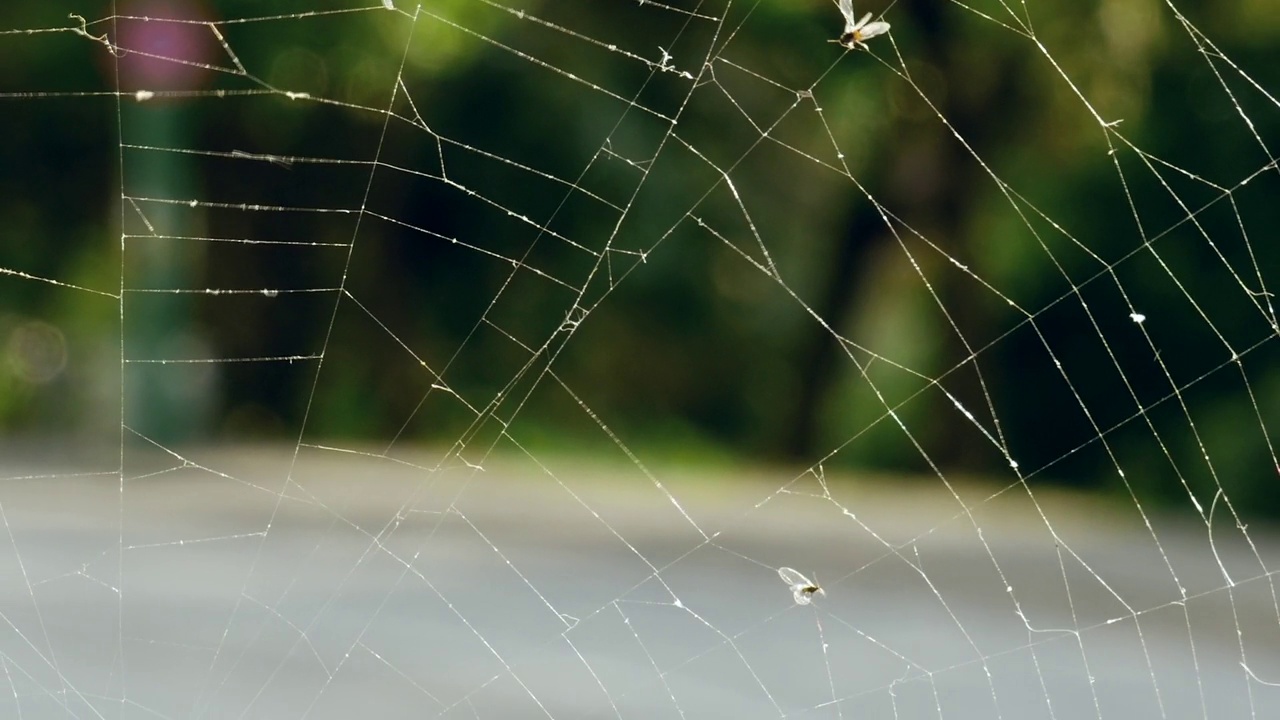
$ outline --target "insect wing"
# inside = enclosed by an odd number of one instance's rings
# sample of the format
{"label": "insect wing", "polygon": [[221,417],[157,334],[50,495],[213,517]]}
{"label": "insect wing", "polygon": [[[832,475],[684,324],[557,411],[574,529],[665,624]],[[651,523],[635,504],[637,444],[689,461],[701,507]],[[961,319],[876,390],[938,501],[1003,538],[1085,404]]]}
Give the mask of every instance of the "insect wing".
{"label": "insect wing", "polygon": [[846,26],[846,33],[854,25],[854,12],[852,6],[852,0],[838,0],[838,8],[844,18]]}
{"label": "insect wing", "polygon": [[778,573],[783,582],[789,586],[798,586],[802,588],[810,586],[812,583],[801,573],[789,567],[779,567]]}
{"label": "insect wing", "polygon": [[890,24],[882,21],[878,21],[865,24],[859,28],[858,32],[860,40],[864,41],[873,37],[886,33],[890,28]]}

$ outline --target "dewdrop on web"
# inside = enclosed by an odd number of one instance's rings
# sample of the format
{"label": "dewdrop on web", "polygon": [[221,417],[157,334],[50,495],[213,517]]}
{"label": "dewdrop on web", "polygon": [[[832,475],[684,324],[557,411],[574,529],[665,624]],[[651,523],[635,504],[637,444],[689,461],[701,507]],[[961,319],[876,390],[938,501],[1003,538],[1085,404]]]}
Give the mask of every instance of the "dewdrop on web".
{"label": "dewdrop on web", "polygon": [[872,13],[868,12],[860,19],[856,19],[852,6],[852,0],[838,0],[837,6],[845,22],[844,31],[838,40],[831,40],[849,49],[854,49],[860,46],[865,46],[865,42],[872,38],[885,33],[890,29],[889,23],[881,21],[871,22]]}
{"label": "dewdrop on web", "polygon": [[783,582],[790,586],[796,605],[807,605],[811,603],[814,595],[820,595],[825,596],[825,591],[819,586],[794,569],[787,567],[779,567],[778,573]]}

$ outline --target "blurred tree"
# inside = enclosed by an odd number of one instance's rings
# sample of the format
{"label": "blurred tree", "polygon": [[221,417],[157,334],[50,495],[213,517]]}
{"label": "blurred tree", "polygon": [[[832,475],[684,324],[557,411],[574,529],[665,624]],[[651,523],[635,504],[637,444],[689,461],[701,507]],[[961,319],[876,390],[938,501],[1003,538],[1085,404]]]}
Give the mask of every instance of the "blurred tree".
{"label": "blurred tree", "polygon": [[[110,290],[118,272],[113,123],[125,122],[125,143],[179,149],[199,184],[152,179],[145,194],[207,200],[203,240],[249,238],[290,244],[208,243],[186,284],[198,288],[345,289],[360,305],[332,294],[200,298],[194,305],[210,357],[310,356],[335,337],[317,383],[314,363],[222,365],[221,412],[227,432],[297,434],[307,411],[306,433],[448,441],[473,432],[471,411],[432,388],[438,371],[461,396],[503,418],[533,418],[540,437],[578,438],[595,426],[545,373],[546,364],[601,416],[641,442],[686,434],[739,453],[811,461],[846,443],[836,461],[893,468],[924,467],[912,438],[945,470],[993,471],[1005,461],[950,404],[957,399],[983,428],[1004,437],[1024,464],[1085,484],[1113,475],[1118,456],[1156,478],[1183,471],[1197,487],[1215,482],[1197,463],[1197,434],[1232,440],[1219,459],[1262,498],[1275,406],[1241,400],[1276,385],[1276,363],[1252,363],[1242,377],[1215,368],[1267,332],[1265,295],[1278,251],[1258,234],[1277,222],[1275,167],[1237,185],[1266,162],[1280,126],[1276,26],[1263,2],[1056,1],[1010,12],[998,3],[944,4],[906,0],[888,6],[893,30],[862,53],[833,46],[841,20],[830,2],[698,6],[723,24],[633,3],[533,2],[505,5],[456,0],[424,4],[418,16],[324,0],[289,0],[263,15],[260,2],[209,2],[221,25],[204,84],[183,102],[181,133],[151,128],[112,94],[116,58],[72,31],[0,39],[8,137],[0,216],[32,241],[0,245],[0,267]],[[3,276],[0,333],[39,319],[68,336],[67,378],[34,389],[10,373],[0,400],[4,429],[39,427],[37,395],[75,396],[84,353],[111,360],[119,313],[109,302]],[[17,3],[0,30],[69,27],[68,9],[100,21],[101,7]],[[1210,373],[1216,392],[1209,421],[1166,400],[1178,389]],[[888,422],[871,383],[913,432],[910,440]],[[1229,431],[1240,402],[1257,409],[1238,438]],[[234,151],[314,159],[279,166]],[[808,303],[853,349],[816,323],[795,300]],[[1150,315],[1142,334],[1127,317],[1130,302]],[[126,153],[126,188],[142,167]],[[1095,441],[1107,450],[1059,460]],[[747,260],[776,267],[785,288]],[[96,402],[83,411],[97,420],[109,414]],[[286,214],[240,207],[299,208]]]}

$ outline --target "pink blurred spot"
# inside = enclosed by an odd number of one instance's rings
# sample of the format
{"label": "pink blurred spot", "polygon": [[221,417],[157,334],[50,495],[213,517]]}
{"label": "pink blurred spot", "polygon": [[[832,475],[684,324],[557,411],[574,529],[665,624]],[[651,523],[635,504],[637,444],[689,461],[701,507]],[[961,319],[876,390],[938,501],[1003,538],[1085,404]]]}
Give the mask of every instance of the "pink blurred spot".
{"label": "pink blurred spot", "polygon": [[186,0],[180,2],[168,0],[135,0],[120,4],[115,42],[122,52],[119,62],[121,90],[128,92],[140,89],[155,91],[195,89],[204,84],[210,72],[207,66],[217,63],[217,57],[221,50],[209,22],[215,19],[202,2]]}

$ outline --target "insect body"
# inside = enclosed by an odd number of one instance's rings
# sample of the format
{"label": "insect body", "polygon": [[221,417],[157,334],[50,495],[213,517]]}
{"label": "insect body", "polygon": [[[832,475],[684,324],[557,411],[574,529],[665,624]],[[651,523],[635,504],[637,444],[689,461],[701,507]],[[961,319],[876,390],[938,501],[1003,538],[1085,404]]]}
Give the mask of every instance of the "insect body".
{"label": "insect body", "polygon": [[845,22],[844,30],[840,38],[831,42],[837,42],[847,48],[853,49],[859,46],[864,46],[866,40],[885,33],[890,29],[889,23],[881,21],[869,22],[873,13],[867,13],[860,19],[856,19],[852,6],[852,0],[838,0],[837,4]]}
{"label": "insect body", "polygon": [[825,591],[819,586],[794,569],[787,567],[779,567],[778,573],[783,582],[789,585],[793,593],[793,598],[798,605],[807,605],[811,603],[813,594],[825,596]]}

